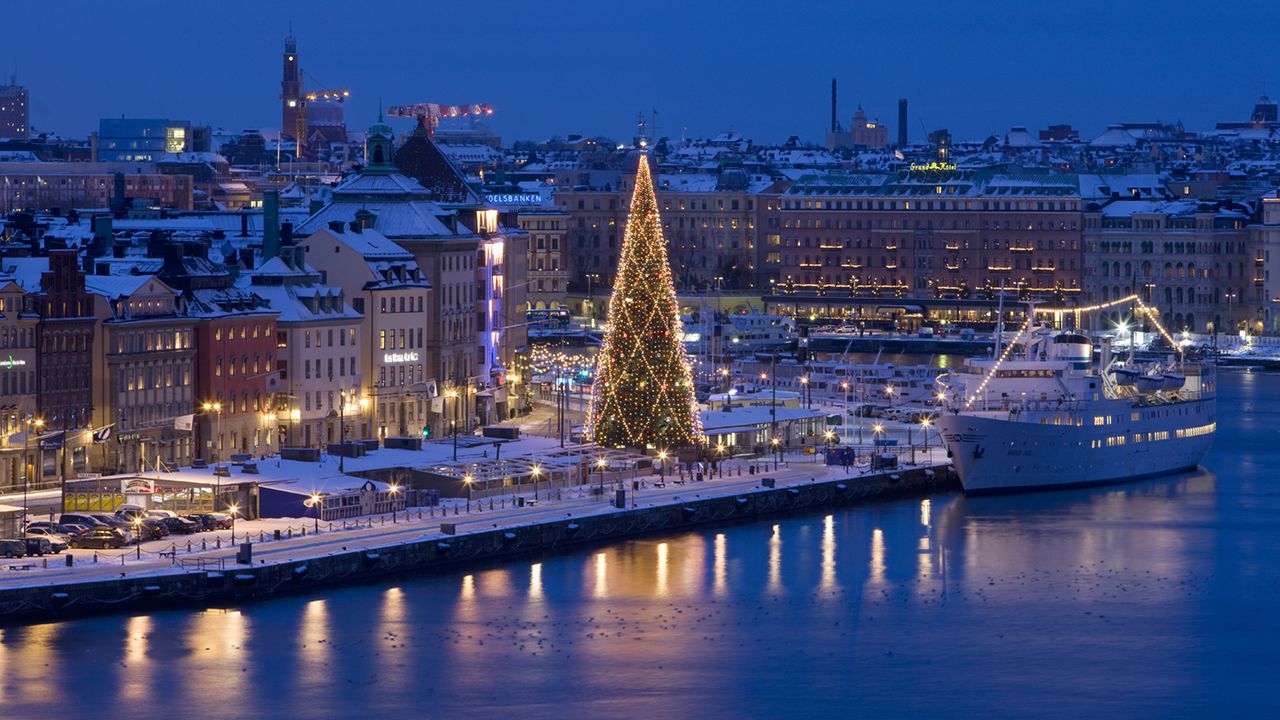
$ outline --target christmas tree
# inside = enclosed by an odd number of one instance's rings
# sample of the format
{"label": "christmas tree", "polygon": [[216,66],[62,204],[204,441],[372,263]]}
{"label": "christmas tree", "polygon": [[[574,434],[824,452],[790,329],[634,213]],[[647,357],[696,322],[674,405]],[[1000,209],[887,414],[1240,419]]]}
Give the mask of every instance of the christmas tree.
{"label": "christmas tree", "polygon": [[702,431],[694,391],[691,365],[682,342],[683,332],[658,209],[646,156],[640,155],[633,196],[608,312],[609,328],[598,356],[592,397],[590,422],[594,441],[603,446],[653,447],[663,449],[702,442]]}

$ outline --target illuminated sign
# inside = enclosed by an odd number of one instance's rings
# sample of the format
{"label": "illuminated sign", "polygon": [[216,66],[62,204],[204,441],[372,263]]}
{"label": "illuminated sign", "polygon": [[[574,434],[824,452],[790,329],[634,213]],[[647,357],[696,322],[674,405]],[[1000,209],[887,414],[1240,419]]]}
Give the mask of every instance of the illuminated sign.
{"label": "illuminated sign", "polygon": [[396,364],[417,362],[419,359],[419,354],[415,352],[410,352],[406,353],[388,353],[384,354],[383,362],[387,364]]}
{"label": "illuminated sign", "polygon": [[26,361],[22,359],[15,359],[11,354],[5,359],[0,359],[0,368],[9,369],[26,365]]}
{"label": "illuminated sign", "polygon": [[497,205],[540,205],[543,201],[542,195],[535,193],[500,193],[484,195],[487,203]]}
{"label": "illuminated sign", "polygon": [[956,163],[938,162],[937,161],[924,164],[910,163],[909,170],[913,172],[946,172],[955,171],[957,167]]}

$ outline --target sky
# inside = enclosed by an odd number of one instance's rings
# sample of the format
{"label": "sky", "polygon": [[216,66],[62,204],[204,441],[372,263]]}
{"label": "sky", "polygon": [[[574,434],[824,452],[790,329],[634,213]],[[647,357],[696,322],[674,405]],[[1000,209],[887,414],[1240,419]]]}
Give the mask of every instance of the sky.
{"label": "sky", "polygon": [[490,123],[506,143],[576,133],[626,139],[635,134],[637,114],[656,110],[659,136],[707,136],[731,129],[763,143],[780,142],[792,136],[819,143],[830,122],[830,80],[839,79],[840,121],[847,125],[858,104],[897,133],[897,98],[910,99],[910,138],[944,127],[958,140],[981,139],[1019,125],[1037,130],[1051,123],[1073,123],[1089,139],[1114,122],[1181,121],[1190,129],[1210,129],[1217,120],[1244,120],[1264,87],[1280,97],[1280,73],[1272,69],[1280,3],[1188,0],[1153,2],[1006,0],[830,0],[623,2],[570,0],[455,2],[392,0],[364,3],[325,0],[192,3],[169,0],[46,0],[6,5],[0,73],[12,72],[29,91],[34,129],[84,137],[102,117],[166,117],[233,130],[278,127],[283,40],[292,27],[309,88],[348,86],[347,125],[358,130],[375,121],[379,104],[488,102],[496,109]]}

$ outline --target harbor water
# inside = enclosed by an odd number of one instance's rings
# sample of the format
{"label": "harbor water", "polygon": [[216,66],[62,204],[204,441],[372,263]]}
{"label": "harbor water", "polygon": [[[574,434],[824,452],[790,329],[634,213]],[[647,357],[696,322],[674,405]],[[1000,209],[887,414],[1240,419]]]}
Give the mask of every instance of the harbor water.
{"label": "harbor water", "polygon": [[1205,471],[1111,487],[979,499],[950,494],[643,539],[444,574],[413,577],[235,608],[116,616],[0,629],[0,705],[4,717],[232,718],[465,717],[579,718],[930,717],[1159,717],[1276,716],[1275,648],[1280,645],[1280,435],[1280,375],[1224,372],[1220,378],[1219,433]]}

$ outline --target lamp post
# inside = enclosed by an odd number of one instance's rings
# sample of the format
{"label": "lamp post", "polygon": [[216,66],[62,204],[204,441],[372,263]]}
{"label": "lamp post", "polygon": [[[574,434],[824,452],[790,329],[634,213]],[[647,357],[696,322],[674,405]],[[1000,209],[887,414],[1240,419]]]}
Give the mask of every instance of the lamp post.
{"label": "lamp post", "polygon": [[924,449],[926,456],[926,462],[929,458],[929,438],[928,433],[931,426],[931,419],[927,417],[922,417],[920,421],[924,437],[923,439]]}
{"label": "lamp post", "polygon": [[228,507],[228,513],[231,518],[231,537],[233,544],[235,539],[235,522],[238,511],[238,505],[234,504]]}
{"label": "lamp post", "polygon": [[339,394],[339,428],[340,432],[339,453],[339,469],[340,473],[345,472],[345,456],[346,452],[345,443],[345,407],[346,389],[340,389]]}
{"label": "lamp post", "polygon": [[660,461],[660,475],[661,481],[665,486],[665,462],[668,456],[666,449],[658,452],[658,457]]}
{"label": "lamp post", "polygon": [[604,496],[603,477],[605,469],[607,466],[607,462],[605,458],[601,457],[596,459],[596,467],[598,471],[600,479],[599,483],[600,491],[600,496],[603,500]]}
{"label": "lamp post", "polygon": [[391,499],[391,511],[394,524],[398,522],[398,516],[395,504],[400,488],[397,484],[393,483],[389,486],[388,492]]}
{"label": "lamp post", "polygon": [[217,417],[217,429],[218,442],[213,444],[213,460],[216,465],[220,459],[218,452],[221,438],[221,402],[204,402],[201,407],[206,414],[211,413],[216,413]]}
{"label": "lamp post", "polygon": [[[34,462],[29,457],[29,440],[30,432],[28,432],[26,437],[24,437],[24,475],[22,529],[24,533],[29,520],[28,497],[30,478],[34,468]],[[44,420],[39,418],[30,421],[38,435],[44,426]]]}
{"label": "lamp post", "polygon": [[539,465],[534,465],[531,470],[531,476],[533,483],[533,493],[535,502],[537,501],[538,497],[537,483],[538,479],[541,474],[541,469]]}
{"label": "lamp post", "polygon": [[141,515],[136,515],[132,521],[134,532],[135,541],[137,546],[137,559],[141,558],[142,529],[143,525],[143,519]]}
{"label": "lamp post", "polygon": [[446,394],[446,398],[454,400],[454,416],[450,421],[451,433],[453,437],[453,461],[457,461],[457,415],[458,405],[457,401],[458,395],[456,389],[450,389]]}
{"label": "lamp post", "polygon": [[772,438],[771,443],[774,451],[775,461],[774,470],[777,471],[781,455],[780,440],[776,436]]}
{"label": "lamp post", "polygon": [[319,530],[319,521],[322,508],[322,496],[318,493],[313,493],[310,497],[310,504],[315,514],[314,517],[314,532],[318,534]]}
{"label": "lamp post", "polygon": [[462,477],[467,494],[467,512],[471,513],[472,485],[474,479],[472,475],[468,473]]}
{"label": "lamp post", "polygon": [[725,455],[727,451],[726,445],[722,442],[718,443],[716,448],[717,452],[717,464],[719,473],[719,477],[723,478]]}
{"label": "lamp post", "polygon": [[802,396],[803,396],[806,408],[811,408],[811,396],[809,393],[809,379],[807,375],[805,375],[800,378]]}

